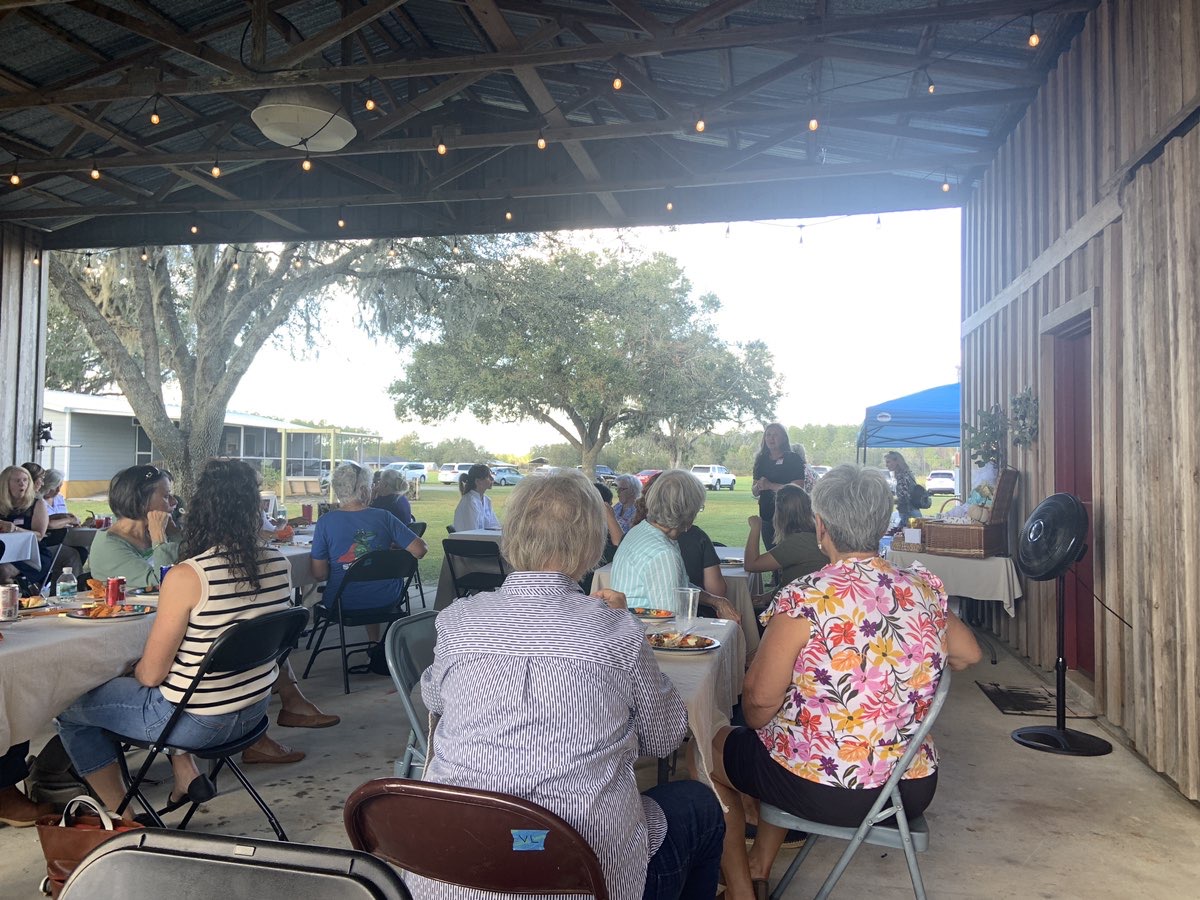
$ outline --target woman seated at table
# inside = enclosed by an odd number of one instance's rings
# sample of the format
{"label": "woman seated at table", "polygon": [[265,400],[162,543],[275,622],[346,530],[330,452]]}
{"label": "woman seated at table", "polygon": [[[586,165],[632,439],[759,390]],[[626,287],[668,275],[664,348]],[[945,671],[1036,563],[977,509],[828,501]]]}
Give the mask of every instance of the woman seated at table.
{"label": "woman seated at table", "polygon": [[117,520],[108,529],[96,532],[91,549],[91,570],[95,579],[102,580],[114,577],[125,577],[127,590],[158,587],[161,579],[161,567],[174,565],[178,557],[179,545],[168,534],[173,528],[171,516],[174,505],[169,474],[152,465],[139,465],[119,471],[110,481],[108,503]]}
{"label": "woman seated at table", "polygon": [[82,564],[87,556],[87,549],[68,546],[64,543],[70,528],[79,524],[79,520],[68,512],[60,493],[63,475],[55,470],[48,470],[34,462],[24,462],[21,467],[28,471],[34,482],[34,489],[47,505],[47,531],[39,543],[39,550],[45,564],[50,565],[43,580],[46,584],[53,584],[66,566],[78,575],[82,570]]}
{"label": "woman seated at table", "polygon": [[393,469],[384,469],[376,473],[372,500],[370,506],[377,509],[382,509],[392,513],[406,526],[412,523],[414,519],[409,501],[406,495],[408,483],[403,473]]}
{"label": "woman seated at table", "polygon": [[642,496],[642,484],[636,476],[629,474],[617,476],[616,483],[618,502],[614,508],[614,513],[621,529],[622,533],[627,533],[635,523],[635,516],[637,512],[637,500]]}
{"label": "woman seated at table", "polygon": [[[422,696],[431,713],[439,717],[425,780],[513,794],[542,805],[569,822],[596,851],[612,899],[714,897],[723,826],[715,794],[697,781],[679,781],[657,786],[639,796],[633,764],[639,755],[664,756],[680,745],[688,729],[685,703],[659,668],[640,624],[625,611],[622,595],[609,591],[585,597],[576,582],[600,557],[606,528],[599,495],[583,474],[564,469],[556,474],[521,480],[508,502],[501,550],[514,569],[499,590],[453,604],[438,615],[434,663],[422,677]],[[406,881],[418,899],[485,896],[411,875]]]}
{"label": "woman seated at table", "polygon": [[[57,727],[75,767],[110,810],[115,810],[126,793],[117,758],[119,746],[106,732],[147,740],[156,738],[196,673],[197,665],[212,640],[236,622],[287,609],[291,601],[289,565],[277,549],[263,546],[258,535],[260,520],[257,472],[238,460],[212,460],[201,473],[189,511],[180,557],[162,584],[157,612],[141,658],[128,675],[117,677],[87,693],[57,717]],[[209,674],[201,687],[205,704],[182,715],[171,736],[172,743],[191,749],[202,749],[237,739],[257,725],[266,712],[277,669],[273,664],[252,670]],[[193,757],[187,753],[170,756],[175,781],[168,809],[213,797],[216,789],[207,776],[199,774]],[[142,465],[135,474],[145,482],[160,481]],[[113,479],[125,492],[128,479]]]}
{"label": "woman seated at table", "polygon": [[[331,479],[334,493],[339,502],[339,508],[325,513],[318,518],[313,537],[310,566],[315,580],[327,582],[320,605],[331,608],[348,567],[371,551],[393,548],[403,548],[419,560],[427,553],[427,544],[389,511],[370,507],[372,480],[369,470],[354,463],[347,463],[335,468]],[[342,607],[347,610],[391,606],[399,597],[402,584],[398,581],[350,584],[341,595]],[[365,626],[369,640],[377,642],[381,637],[378,624]]]}
{"label": "woman seated at table", "polygon": [[23,561],[13,563],[20,574],[40,587],[48,577],[55,550],[41,546],[48,528],[48,517],[46,504],[38,494],[33,476],[23,466],[9,466],[0,473],[0,533],[32,532],[38,541],[39,559],[37,563]]}
{"label": "woman seated at table", "polygon": [[[744,682],[742,706],[748,728],[723,727],[714,740],[714,777],[725,805],[727,836],[722,866],[730,900],[748,900],[763,890],[785,831],[760,820],[755,844],[747,857],[741,794],[764,800],[798,816],[848,828],[860,824],[930,705],[945,664],[958,671],[979,661],[980,651],[972,633],[949,610],[941,581],[918,564],[899,570],[877,554],[892,511],[892,494],[881,472],[843,464],[817,482],[812,499],[818,543],[830,561],[826,567],[785,587],[763,616],[768,626]],[[932,799],[937,782],[937,754],[930,739],[907,772],[899,790],[910,818],[921,814]]]}
{"label": "woman seated at table", "polygon": [[702,588],[707,593],[717,597],[727,597],[727,585],[720,566],[720,558],[711,539],[705,531],[698,526],[694,525],[686,531],[680,534],[677,541],[689,583]]}
{"label": "woman seated at table", "polygon": [[494,484],[494,477],[489,467],[483,464],[475,464],[458,478],[461,497],[453,517],[453,527],[456,532],[476,530],[501,530],[501,525],[492,508],[490,499],[484,495]]}
{"label": "woman seated at table", "polygon": [[[646,518],[632,528],[621,541],[614,559],[611,578],[611,588],[626,595],[631,605],[679,611],[676,590],[690,585],[678,544],[679,536],[691,528],[705,501],[705,490],[691,473],[679,468],[662,472],[644,495]],[[700,597],[700,603],[712,607],[719,617],[739,621],[739,616],[728,599],[704,592]]]}
{"label": "woman seated at table", "polygon": [[[758,515],[748,517],[749,533],[744,551],[744,567],[747,572],[773,572],[782,569],[781,585],[786,585],[825,566],[828,560],[818,545],[810,497],[807,491],[795,485],[786,484],[776,492],[774,520],[774,532],[777,542],[767,553],[760,553],[760,537],[762,521]],[[754,599],[770,598],[774,591]]]}

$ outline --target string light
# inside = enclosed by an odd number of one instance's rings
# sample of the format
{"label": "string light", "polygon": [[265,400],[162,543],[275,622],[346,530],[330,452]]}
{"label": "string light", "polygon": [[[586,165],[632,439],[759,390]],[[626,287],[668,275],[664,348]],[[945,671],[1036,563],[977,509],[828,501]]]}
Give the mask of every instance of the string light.
{"label": "string light", "polygon": [[453,238],[452,247],[451,249],[453,254],[457,255],[461,252],[458,240],[456,234]]}
{"label": "string light", "polygon": [[40,266],[41,261],[39,255],[35,255],[32,260],[32,264],[35,266]]}
{"label": "string light", "polygon": [[538,139],[537,137],[536,145],[539,150],[545,150],[547,147],[547,141],[545,137],[543,132],[539,129]]}
{"label": "string light", "polygon": [[811,132],[815,132],[819,129],[820,125],[818,120],[815,116],[809,119],[808,126],[808,130]]}
{"label": "string light", "polygon": [[620,91],[623,87],[623,79],[618,75],[613,78],[612,83],[612,87],[614,91]]}
{"label": "string light", "polygon": [[13,170],[9,177],[9,184],[15,187],[21,184],[21,178],[18,171],[18,161],[14,158]]}
{"label": "string light", "polygon": [[84,274],[90,275],[93,271],[91,266],[92,254],[88,253],[86,256],[85,264],[83,270]]}
{"label": "string light", "polygon": [[947,172],[944,177],[941,187],[942,192],[945,193],[949,192],[951,188],[948,171]]}
{"label": "string light", "polygon": [[211,174],[214,179],[219,178],[221,174],[221,169],[219,165],[219,154],[214,154],[214,162],[210,170]]}
{"label": "string light", "polygon": [[927,69],[923,69],[924,74],[927,82],[927,92],[930,94],[934,94],[936,90],[936,87]]}
{"label": "string light", "polygon": [[394,258],[397,254],[397,252],[394,243],[390,243],[388,247],[386,254],[389,258]]}
{"label": "string light", "polygon": [[235,248],[235,257],[234,261],[232,265],[232,269],[236,271],[240,269],[240,248]]}
{"label": "string light", "polygon": [[305,155],[301,164],[302,171],[308,172],[312,170],[313,164],[310,157],[306,149]]}
{"label": "string light", "polygon": [[157,111],[158,95],[156,94],[154,98],[154,104],[149,119],[150,123],[155,126],[159,125],[161,122],[161,118]]}
{"label": "string light", "polygon": [[674,208],[673,201],[669,199],[665,204],[665,208],[667,212],[672,212]]}
{"label": "string light", "polygon": [[447,146],[444,142],[439,140],[436,147],[436,151],[438,155],[443,156],[447,154],[448,150]]}
{"label": "string light", "polygon": [[140,259],[144,262],[148,262],[149,258],[148,250],[145,248],[143,248],[140,255]]}
{"label": "string light", "polygon": [[513,219],[513,214],[510,209],[506,209],[505,214],[504,212],[504,217],[507,222],[511,222]]}
{"label": "string light", "polygon": [[705,131],[706,127],[706,123],[702,115],[700,115],[697,120],[694,127],[697,133],[701,133]]}
{"label": "string light", "polygon": [[340,228],[344,228],[346,224],[344,208],[339,208],[337,222],[337,226]]}
{"label": "string light", "polygon": [[1035,25],[1034,16],[1031,12],[1030,17],[1030,27],[1028,39],[1028,46],[1031,48],[1035,48],[1039,46],[1041,40],[1036,30]]}
{"label": "string light", "polygon": [[95,161],[93,159],[92,166],[90,173],[91,180],[99,180],[101,176],[100,170],[99,170]]}
{"label": "string light", "polygon": [[294,261],[293,265],[295,269],[300,270],[303,266],[303,262],[301,258],[297,257]]}
{"label": "string light", "polygon": [[364,106],[367,111],[374,111],[376,108],[376,103],[372,97],[368,96],[364,102]]}
{"label": "string light", "polygon": [[199,229],[197,225],[194,224],[190,226],[190,232],[194,235],[198,234]]}

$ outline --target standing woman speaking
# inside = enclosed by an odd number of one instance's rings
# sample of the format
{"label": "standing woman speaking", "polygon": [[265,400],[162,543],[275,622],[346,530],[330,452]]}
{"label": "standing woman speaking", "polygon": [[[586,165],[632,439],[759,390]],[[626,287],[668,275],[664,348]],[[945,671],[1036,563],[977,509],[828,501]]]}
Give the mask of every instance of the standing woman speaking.
{"label": "standing woman speaking", "polygon": [[758,499],[764,548],[769,551],[775,544],[774,516],[775,512],[775,492],[789,482],[804,488],[807,468],[804,456],[793,451],[786,429],[780,423],[771,423],[765,427],[761,448],[755,459],[753,474],[752,495]]}

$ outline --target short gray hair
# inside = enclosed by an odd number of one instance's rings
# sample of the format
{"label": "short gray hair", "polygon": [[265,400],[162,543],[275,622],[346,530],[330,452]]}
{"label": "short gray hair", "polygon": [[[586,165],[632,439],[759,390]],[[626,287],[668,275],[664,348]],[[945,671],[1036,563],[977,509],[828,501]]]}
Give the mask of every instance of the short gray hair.
{"label": "short gray hair", "polygon": [[664,472],[656,478],[646,495],[646,518],[653,523],[668,529],[683,529],[691,525],[705,504],[705,490],[696,477],[686,470],[672,469]]}
{"label": "short gray hair", "polygon": [[564,469],[548,476],[521,480],[507,501],[501,541],[502,554],[514,569],[520,571],[558,571],[577,581],[602,559],[607,528],[602,499],[591,482],[580,471]]}
{"label": "short gray hair", "polygon": [[616,484],[619,493],[621,488],[626,488],[632,491],[635,500],[642,495],[642,488],[641,483],[637,477],[631,474],[624,474],[616,477]]}
{"label": "short gray hair", "polygon": [[833,469],[817,482],[812,494],[813,511],[822,521],[835,548],[842,553],[868,552],[874,555],[878,554],[879,542],[890,523],[893,506],[893,498],[886,479],[878,470],[845,463]]}
{"label": "short gray hair", "polygon": [[408,483],[403,473],[395,469],[386,468],[377,473],[378,481],[378,488],[381,492],[385,490],[389,492],[404,493],[408,488]]}
{"label": "short gray hair", "polygon": [[367,469],[354,463],[346,463],[337,467],[332,474],[331,480],[334,493],[339,502],[358,500],[369,502],[370,498],[372,479]]}
{"label": "short gray hair", "polygon": [[64,481],[64,476],[62,472],[56,469],[51,468],[44,471],[43,479],[42,494],[45,495],[60,488]]}

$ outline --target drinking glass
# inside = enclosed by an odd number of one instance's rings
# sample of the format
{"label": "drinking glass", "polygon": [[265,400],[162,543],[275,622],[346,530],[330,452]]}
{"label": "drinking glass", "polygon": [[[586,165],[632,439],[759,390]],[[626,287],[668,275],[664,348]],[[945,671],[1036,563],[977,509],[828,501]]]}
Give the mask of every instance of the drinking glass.
{"label": "drinking glass", "polygon": [[692,587],[676,588],[676,614],[682,621],[691,622],[697,618],[700,589]]}

